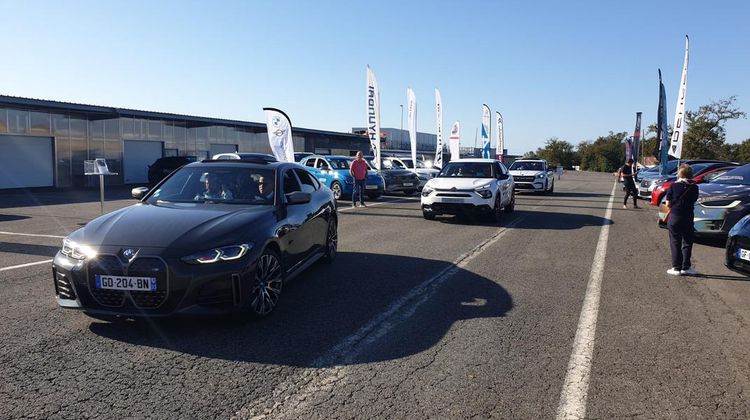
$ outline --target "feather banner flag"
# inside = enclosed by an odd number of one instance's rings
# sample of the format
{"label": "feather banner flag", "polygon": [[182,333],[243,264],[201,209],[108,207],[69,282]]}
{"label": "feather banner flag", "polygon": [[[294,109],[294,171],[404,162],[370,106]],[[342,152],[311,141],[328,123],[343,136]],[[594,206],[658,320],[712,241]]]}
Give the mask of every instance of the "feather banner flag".
{"label": "feather banner flag", "polygon": [[684,60],[678,97],[673,126],[672,136],[670,141],[669,154],[677,159],[681,159],[681,154],[683,142],[685,102],[688,67],[689,37],[686,34],[685,41],[685,47]]}
{"label": "feather banner flag", "polygon": [[436,132],[436,153],[434,162],[434,166],[438,168],[442,168],[443,164],[443,114],[441,96],[439,90],[435,88],[436,114],[436,121],[437,125]]}
{"label": "feather banner flag", "polygon": [[481,128],[482,148],[482,158],[486,159],[490,158],[490,140],[489,136],[490,124],[490,116],[491,112],[489,107],[485,104],[483,105],[482,124]]}
{"label": "feather banner flag", "polygon": [[278,109],[265,107],[263,110],[266,116],[267,128],[270,146],[274,155],[278,161],[287,162],[295,162],[294,155],[293,141],[291,129],[291,123],[289,117],[282,111]]}
{"label": "feather banner flag", "polygon": [[367,133],[370,140],[371,149],[374,157],[373,162],[376,170],[381,170],[381,151],[380,138],[381,134],[380,125],[380,102],[378,85],[373,70],[367,65],[367,90],[366,97],[367,119]]}
{"label": "feather banner flag", "polygon": [[416,160],[417,140],[417,117],[416,98],[413,90],[409,86],[407,90],[408,109],[408,128],[411,146],[411,156],[414,166],[414,170],[416,173],[416,166],[417,158]]}
{"label": "feather banner flag", "polygon": [[460,158],[460,121],[455,121],[452,126],[450,133],[449,148],[451,161]]}

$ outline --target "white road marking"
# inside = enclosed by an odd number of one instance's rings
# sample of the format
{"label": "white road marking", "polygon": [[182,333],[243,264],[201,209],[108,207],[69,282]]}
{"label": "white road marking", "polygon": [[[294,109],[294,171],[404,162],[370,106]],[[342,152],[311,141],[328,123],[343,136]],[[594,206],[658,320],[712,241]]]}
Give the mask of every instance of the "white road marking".
{"label": "white road marking", "polygon": [[41,237],[52,238],[63,239],[66,237],[64,236],[55,235],[37,234],[20,233],[12,232],[0,231],[0,234],[5,235],[27,236],[32,237]]}
{"label": "white road marking", "polygon": [[14,269],[27,267],[37,265],[49,263],[53,261],[53,259],[49,259],[47,260],[41,261],[13,266],[6,267],[0,268],[0,272]]}
{"label": "white road marking", "polygon": [[596,328],[603,275],[607,250],[608,236],[615,190],[618,183],[614,183],[604,218],[606,222],[601,228],[585,296],[573,345],[572,353],[567,367],[567,371],[561,394],[556,416],[557,420],[566,419],[584,419],[586,412],[586,406],[595,339]]}

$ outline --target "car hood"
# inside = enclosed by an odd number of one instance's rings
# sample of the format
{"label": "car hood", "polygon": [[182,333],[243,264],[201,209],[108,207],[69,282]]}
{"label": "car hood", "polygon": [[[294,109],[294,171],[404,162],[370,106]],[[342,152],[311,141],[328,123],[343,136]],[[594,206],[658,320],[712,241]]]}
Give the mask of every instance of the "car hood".
{"label": "car hood", "polygon": [[440,171],[436,169],[430,168],[417,168],[417,173],[421,175],[434,176],[436,176]]}
{"label": "car hood", "polygon": [[76,232],[74,240],[92,246],[118,246],[166,248],[189,250],[201,250],[233,244],[246,239],[249,233],[247,227],[251,225],[253,230],[262,229],[262,225],[273,222],[274,218],[274,206],[255,206],[249,207],[227,204],[172,203],[165,205],[137,204],[105,215],[91,221],[82,229]]}
{"label": "car hood", "polygon": [[416,174],[410,170],[400,169],[390,169],[388,170],[383,170],[382,173],[383,176],[390,176],[388,177],[397,176],[411,176],[409,175],[416,177]]}
{"label": "car hood", "polygon": [[522,170],[509,170],[509,174],[516,176],[536,176],[541,174],[545,174],[545,172],[544,171]]}
{"label": "car hood", "polygon": [[698,185],[699,189],[699,199],[703,200],[708,199],[715,200],[723,197],[730,198],[744,198],[750,196],[750,185],[740,184],[727,184],[705,183]]}
{"label": "car hood", "polygon": [[438,177],[430,180],[427,185],[433,188],[438,189],[449,190],[455,187],[458,190],[471,190],[483,187],[492,183],[493,179],[489,178],[469,178],[447,177]]}

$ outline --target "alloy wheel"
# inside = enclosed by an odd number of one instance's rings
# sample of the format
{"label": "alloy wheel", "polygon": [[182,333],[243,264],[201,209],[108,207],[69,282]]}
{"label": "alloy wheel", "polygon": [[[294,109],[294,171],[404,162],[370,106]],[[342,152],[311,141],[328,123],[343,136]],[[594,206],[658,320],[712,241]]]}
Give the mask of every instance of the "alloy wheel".
{"label": "alloy wheel", "polygon": [[340,184],[336,182],[333,182],[331,186],[331,190],[333,191],[334,197],[337,201],[341,198],[342,194],[342,190]]}
{"label": "alloy wheel", "polygon": [[265,251],[261,256],[258,261],[255,273],[253,288],[251,292],[251,308],[256,315],[263,316],[269,314],[276,306],[281,293],[283,282],[281,272],[281,265],[277,256],[271,251]]}
{"label": "alloy wheel", "polygon": [[336,220],[332,218],[329,222],[327,231],[326,244],[326,252],[325,254],[326,258],[329,262],[334,260],[336,256],[337,252],[338,239],[337,232],[337,225]]}

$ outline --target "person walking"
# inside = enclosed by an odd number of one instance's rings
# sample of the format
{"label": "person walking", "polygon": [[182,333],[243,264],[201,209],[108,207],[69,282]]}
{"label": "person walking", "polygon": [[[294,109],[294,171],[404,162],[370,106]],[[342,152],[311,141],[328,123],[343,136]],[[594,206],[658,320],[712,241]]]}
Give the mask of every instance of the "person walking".
{"label": "person walking", "polygon": [[359,196],[359,202],[361,207],[366,207],[364,199],[364,192],[368,167],[366,162],[363,158],[362,152],[357,152],[355,160],[351,163],[349,172],[354,179],[354,185],[352,195],[352,207],[357,206],[357,196]]}
{"label": "person walking", "polygon": [[678,170],[678,179],[669,189],[666,194],[666,204],[669,209],[667,217],[667,224],[670,238],[672,267],[666,272],[671,275],[694,275],[698,272],[691,266],[691,256],[694,237],[694,207],[699,195],[698,186],[691,179],[693,175],[692,167],[683,163]]}
{"label": "person walking", "polygon": [[630,195],[633,199],[633,207],[637,209],[638,208],[637,201],[638,196],[637,191],[635,184],[634,179],[633,159],[628,159],[625,165],[620,169],[616,175],[623,178],[623,186],[625,193],[623,204],[623,208],[627,210],[627,202]]}

